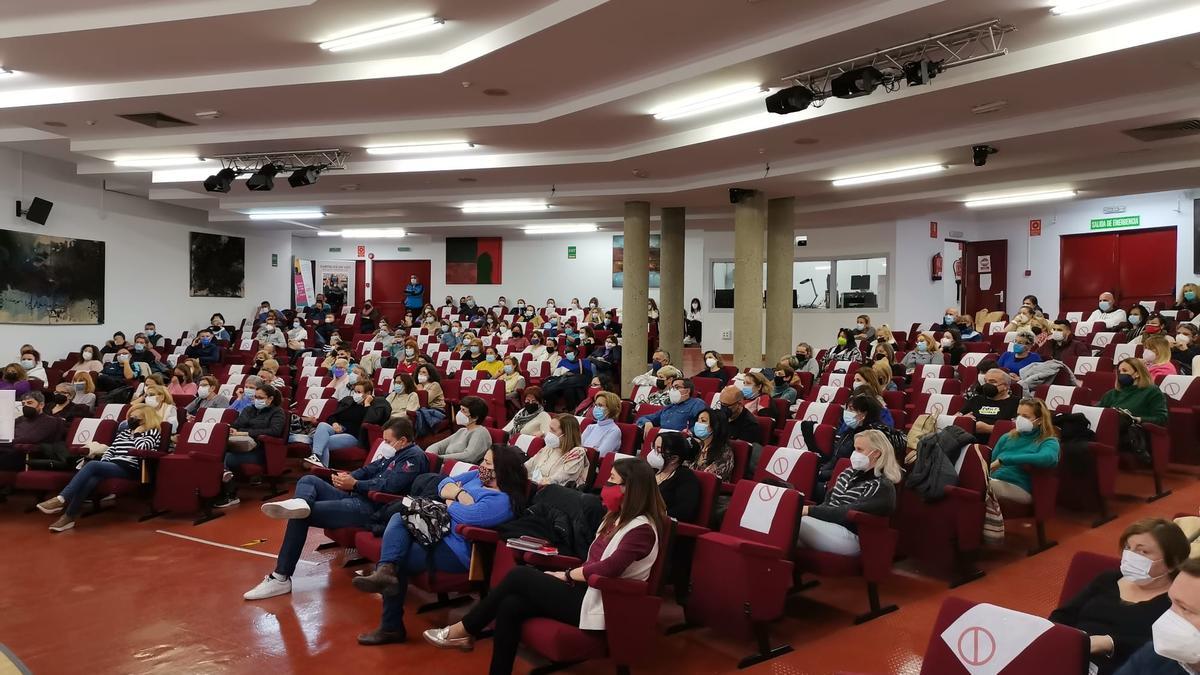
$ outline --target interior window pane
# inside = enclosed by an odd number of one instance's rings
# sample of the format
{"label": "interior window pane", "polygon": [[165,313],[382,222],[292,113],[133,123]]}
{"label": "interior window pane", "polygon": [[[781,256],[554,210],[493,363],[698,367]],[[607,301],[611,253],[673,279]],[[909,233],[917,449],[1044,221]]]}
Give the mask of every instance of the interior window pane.
{"label": "interior window pane", "polygon": [[814,308],[825,309],[830,307],[829,301],[830,279],[832,265],[831,261],[798,261],[793,263],[793,287],[795,291],[795,306],[802,308]]}
{"label": "interior window pane", "polygon": [[879,258],[850,259],[837,261],[837,280],[838,306],[844,308],[880,308],[880,298],[885,296],[887,279],[887,259]]}

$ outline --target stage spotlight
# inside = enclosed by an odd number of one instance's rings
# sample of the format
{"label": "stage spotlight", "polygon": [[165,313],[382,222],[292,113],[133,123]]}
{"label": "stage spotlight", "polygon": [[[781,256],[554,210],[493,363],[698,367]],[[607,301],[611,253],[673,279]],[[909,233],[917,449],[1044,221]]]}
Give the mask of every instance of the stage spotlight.
{"label": "stage spotlight", "polygon": [[876,87],[884,82],[884,76],[880,70],[872,66],[867,66],[848,71],[832,79],[830,84],[833,96],[845,99],[850,99],[868,95],[874,91]]}
{"label": "stage spotlight", "polygon": [[769,112],[777,114],[786,114],[803,111],[811,105],[816,98],[814,94],[807,86],[797,85],[780,90],[765,99],[766,108]]}
{"label": "stage spotlight", "polygon": [[989,155],[995,154],[999,151],[995,147],[984,144],[973,146],[972,150],[973,156],[973,162],[975,166],[980,167],[984,166],[987,162]]}
{"label": "stage spotlight", "polygon": [[292,173],[288,179],[289,185],[294,188],[311,185],[317,181],[321,173],[325,167],[317,165],[310,165],[297,170]]}
{"label": "stage spotlight", "polygon": [[928,84],[937,75],[943,71],[943,61],[919,60],[921,61],[911,61],[904,64],[903,69],[908,86],[916,86]]}
{"label": "stage spotlight", "polygon": [[212,192],[229,193],[233,182],[237,177],[237,172],[230,168],[226,168],[213,175],[209,176],[204,182],[205,191]]}
{"label": "stage spotlight", "polygon": [[278,174],[280,167],[272,163],[268,163],[263,166],[247,180],[247,188],[252,191],[269,191],[273,189],[273,177]]}

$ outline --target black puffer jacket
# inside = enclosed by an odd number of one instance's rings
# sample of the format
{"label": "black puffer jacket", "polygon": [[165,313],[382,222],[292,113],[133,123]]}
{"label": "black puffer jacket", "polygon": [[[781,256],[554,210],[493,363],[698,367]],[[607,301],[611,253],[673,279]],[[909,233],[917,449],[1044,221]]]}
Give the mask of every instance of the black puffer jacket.
{"label": "black puffer jacket", "polygon": [[958,474],[954,469],[954,464],[965,447],[976,441],[973,435],[956,426],[952,425],[944,429],[924,436],[919,442],[916,449],[916,459],[905,482],[905,486],[931,501],[943,498],[946,487],[957,485]]}
{"label": "black puffer jacket", "polygon": [[527,535],[547,540],[562,554],[587,559],[589,549],[606,511],[598,496],[582,493],[574,489],[556,485],[550,485],[542,488],[535,494],[530,505],[521,516],[498,527],[497,530],[501,538],[506,539]]}

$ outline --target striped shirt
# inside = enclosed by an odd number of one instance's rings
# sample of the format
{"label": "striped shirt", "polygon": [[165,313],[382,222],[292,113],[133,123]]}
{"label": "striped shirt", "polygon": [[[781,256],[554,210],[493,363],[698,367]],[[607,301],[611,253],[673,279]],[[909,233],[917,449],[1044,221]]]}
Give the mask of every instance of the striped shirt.
{"label": "striped shirt", "polygon": [[847,515],[850,510],[876,515],[887,516],[894,511],[896,504],[896,493],[894,484],[885,477],[875,475],[874,470],[858,471],[847,468],[838,477],[832,490],[827,493],[823,504],[809,508],[809,516],[848,527],[853,529],[847,520]]}
{"label": "striped shirt", "polygon": [[128,469],[139,470],[141,466],[141,458],[129,454],[132,450],[152,451],[157,450],[161,444],[160,430],[157,428],[139,433],[129,429],[119,432],[114,440],[100,460],[117,463]]}

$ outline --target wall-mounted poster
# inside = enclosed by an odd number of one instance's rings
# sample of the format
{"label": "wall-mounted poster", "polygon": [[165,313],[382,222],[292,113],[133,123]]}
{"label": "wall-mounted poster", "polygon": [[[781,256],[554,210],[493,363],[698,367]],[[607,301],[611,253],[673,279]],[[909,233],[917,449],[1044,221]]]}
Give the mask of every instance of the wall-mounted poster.
{"label": "wall-mounted poster", "polygon": [[352,260],[318,260],[316,264],[316,283],[320,283],[320,291],[331,305],[337,308],[345,306],[353,307],[355,303],[356,275],[356,262]]}
{"label": "wall-mounted poster", "polygon": [[21,324],[101,324],[104,320],[105,242],[48,236],[0,229],[0,323]]}
{"label": "wall-mounted poster", "polygon": [[245,264],[245,238],[224,235],[190,232],[190,295],[194,297],[211,297],[240,298],[244,297]]}
{"label": "wall-mounted poster", "polygon": [[[661,254],[661,235],[650,234],[649,263],[649,288],[658,288],[660,284]],[[612,288],[623,288],[624,264],[624,235],[613,235],[612,281]]]}
{"label": "wall-mounted poster", "polygon": [[502,280],[502,237],[447,237],[446,242],[446,284],[500,284]]}

